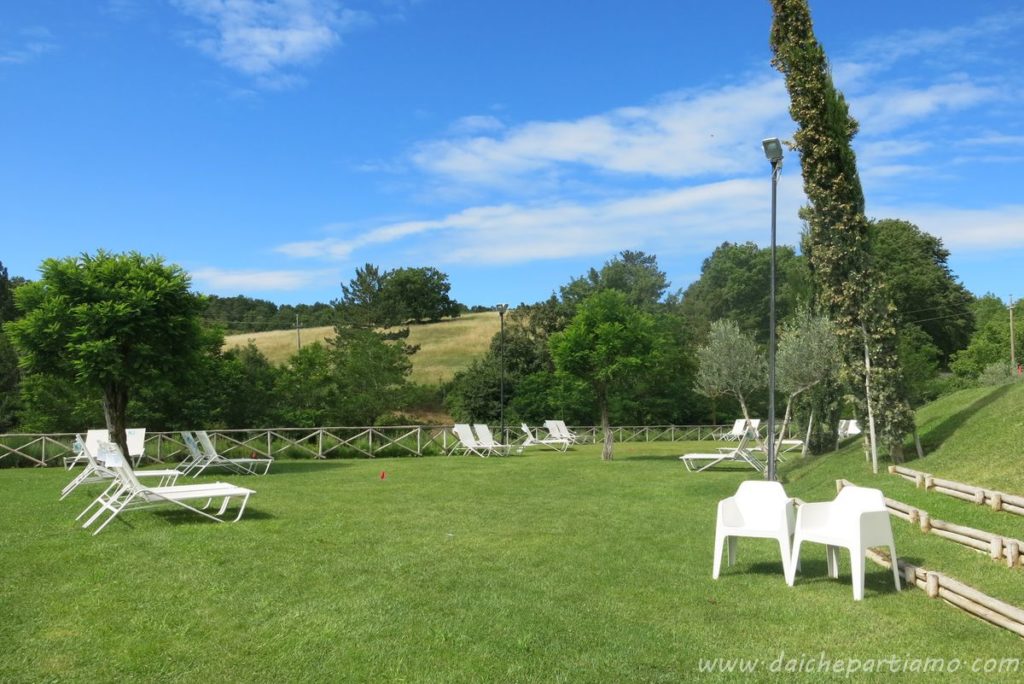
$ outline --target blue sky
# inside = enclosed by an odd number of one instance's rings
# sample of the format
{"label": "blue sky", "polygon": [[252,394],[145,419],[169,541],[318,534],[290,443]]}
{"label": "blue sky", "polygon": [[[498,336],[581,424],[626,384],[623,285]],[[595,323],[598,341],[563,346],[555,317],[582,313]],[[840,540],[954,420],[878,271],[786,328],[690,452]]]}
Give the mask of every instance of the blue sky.
{"label": "blue sky", "polygon": [[[501,2],[462,0],[279,0],[113,0],[90,2],[36,0],[0,5],[0,259],[12,274],[33,278],[42,259],[104,249],[159,254],[189,270],[199,292],[242,294],[288,303],[334,300],[358,265],[436,266],[450,275],[453,297],[468,304],[534,302],[625,248],[654,252],[676,288],[697,278],[702,260],[723,240],[769,242],[769,169],[759,147],[763,137],[790,138],[794,129],[782,78],[769,66],[769,1],[558,0]],[[908,219],[945,240],[955,273],[973,293],[1024,296],[1018,275],[1024,263],[1024,12],[1018,1],[943,2],[910,0],[830,2],[811,2],[815,27],[861,128],[855,143],[870,216]],[[790,152],[780,184],[779,241],[796,245],[803,197],[797,158]]]}

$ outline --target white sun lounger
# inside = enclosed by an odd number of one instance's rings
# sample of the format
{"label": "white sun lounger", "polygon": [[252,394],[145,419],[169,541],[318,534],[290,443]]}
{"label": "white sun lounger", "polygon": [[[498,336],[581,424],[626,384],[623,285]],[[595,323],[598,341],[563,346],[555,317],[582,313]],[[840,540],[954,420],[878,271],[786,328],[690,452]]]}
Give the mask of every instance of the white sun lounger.
{"label": "white sun lounger", "polygon": [[[97,534],[123,511],[166,505],[177,506],[218,522],[226,521],[220,517],[226,512],[232,500],[240,500],[240,508],[234,521],[239,520],[244,512],[249,498],[256,491],[221,482],[217,483],[150,487],[142,484],[116,445],[108,442],[101,446],[101,453],[106,467],[114,473],[116,480],[79,515],[79,519],[95,507],[93,514],[81,526],[87,528],[105,514],[106,518],[92,534]],[[205,511],[217,498],[222,501],[216,515]],[[201,508],[190,505],[187,501],[206,501]]]}
{"label": "white sun lounger", "polygon": [[539,445],[546,446],[552,449],[563,452],[567,450],[570,443],[569,439],[550,435],[544,438],[537,438],[526,423],[521,423],[521,430],[525,433],[526,438],[522,445],[525,448],[530,446]]}
{"label": "white sun lounger", "polygon": [[[81,436],[77,434],[74,446],[76,454],[85,460],[85,468],[62,489],[60,500],[62,500],[81,485],[93,483],[108,483],[115,478],[115,474],[96,458]],[[135,476],[149,478],[153,477],[160,478],[157,486],[167,486],[174,485],[181,472],[175,469],[160,469],[158,470],[138,471]],[[101,442],[97,442],[94,448],[98,450]]]}
{"label": "white sun lounger", "polygon": [[479,446],[493,454],[507,455],[510,449],[510,445],[503,444],[497,441],[486,424],[474,424],[473,429],[476,435]]}
{"label": "white sun lounger", "polygon": [[747,446],[750,437],[745,434],[737,447],[719,449],[718,453],[690,453],[679,457],[689,471],[694,472],[701,472],[722,463],[743,463],[762,473],[767,467],[758,459]]}

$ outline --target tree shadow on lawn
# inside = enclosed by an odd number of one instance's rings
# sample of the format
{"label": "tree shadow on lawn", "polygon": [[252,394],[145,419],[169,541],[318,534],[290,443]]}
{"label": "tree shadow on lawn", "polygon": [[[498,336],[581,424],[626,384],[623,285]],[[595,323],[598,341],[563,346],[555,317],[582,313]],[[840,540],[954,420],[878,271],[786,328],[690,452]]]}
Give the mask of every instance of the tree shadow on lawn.
{"label": "tree shadow on lawn", "polygon": [[[356,459],[291,459],[287,460],[275,460],[266,475],[284,475],[296,473],[304,473],[350,467]],[[262,475],[251,476],[245,475],[246,481],[257,481],[266,476]]]}
{"label": "tree shadow on lawn", "polygon": [[[1013,385],[1005,385],[995,389],[961,410],[949,416],[939,423],[926,431],[921,430],[921,441],[922,447],[926,453],[937,449],[969,419],[974,415],[989,405],[995,402],[1012,389]],[[907,451],[906,461],[917,460],[916,450],[911,446]]]}

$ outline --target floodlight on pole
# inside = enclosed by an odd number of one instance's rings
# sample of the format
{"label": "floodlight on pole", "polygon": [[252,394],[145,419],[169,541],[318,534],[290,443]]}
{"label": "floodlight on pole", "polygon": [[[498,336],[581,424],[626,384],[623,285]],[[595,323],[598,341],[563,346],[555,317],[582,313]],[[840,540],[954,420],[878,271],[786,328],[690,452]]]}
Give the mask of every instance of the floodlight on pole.
{"label": "floodlight on pole", "polygon": [[504,443],[506,439],[506,431],[504,415],[505,400],[504,397],[505,375],[504,342],[504,317],[509,307],[506,303],[496,305],[500,320],[500,425],[500,429],[501,441]]}
{"label": "floodlight on pole", "polygon": [[776,480],[775,398],[776,358],[776,232],[777,198],[777,185],[782,166],[783,152],[781,141],[776,137],[762,140],[763,150],[771,165],[772,171],[770,264],[769,359],[769,392],[766,479]]}

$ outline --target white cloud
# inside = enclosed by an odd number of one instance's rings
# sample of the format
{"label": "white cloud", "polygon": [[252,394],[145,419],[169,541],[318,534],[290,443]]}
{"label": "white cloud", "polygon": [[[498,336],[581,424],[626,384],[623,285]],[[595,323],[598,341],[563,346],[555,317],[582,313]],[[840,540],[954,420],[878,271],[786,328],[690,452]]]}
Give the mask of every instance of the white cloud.
{"label": "white cloud", "polygon": [[973,137],[960,141],[959,145],[970,146],[1015,146],[1024,145],[1024,135],[1010,135],[995,133],[990,133]]}
{"label": "white cloud", "polygon": [[[293,257],[345,259],[363,247],[415,238],[428,241],[426,249],[441,262],[476,264],[515,263],[601,254],[631,248],[642,248],[665,252],[699,252],[722,241],[766,241],[769,187],[765,179],[739,179],[673,190],[652,191],[626,198],[590,204],[564,201],[533,205],[505,204],[471,207],[437,219],[385,224],[351,240],[329,239],[283,245],[276,250]],[[802,197],[799,181],[781,185],[780,215],[794,217]],[[796,238],[796,220],[782,222],[788,239]]]}
{"label": "white cloud", "polygon": [[913,222],[923,230],[941,238],[951,251],[970,250],[1000,250],[1024,248],[1024,205],[1017,204],[977,209],[966,209],[938,206],[906,207],[885,207],[871,208],[871,215],[882,217],[897,217]]}
{"label": "white cloud", "polygon": [[183,12],[199,20],[206,28],[190,37],[189,42],[227,67],[257,79],[262,85],[279,88],[296,84],[300,79],[284,70],[314,62],[340,43],[340,34],[368,21],[367,15],[343,8],[330,0],[172,0]]}
{"label": "white cloud", "polygon": [[198,269],[191,271],[192,278],[204,285],[204,290],[235,291],[286,291],[297,290],[322,280],[327,277],[336,275],[334,271],[314,270],[231,270],[211,267]]}
{"label": "white cloud", "polygon": [[426,142],[414,149],[411,159],[422,171],[468,184],[503,185],[516,176],[552,171],[560,167],[582,167],[604,173],[629,174],[675,178],[744,173],[759,154],[758,136],[790,128],[786,114],[789,102],[781,78],[760,76],[743,84],[689,93],[674,93],[651,105],[628,107],[574,120],[529,122],[493,135],[459,136]]}
{"label": "white cloud", "polygon": [[58,46],[52,33],[45,27],[37,26],[23,29],[19,31],[13,47],[8,48],[0,45],[0,65],[5,64],[18,65],[27,63],[42,55],[56,50]]}
{"label": "white cloud", "polygon": [[890,131],[944,112],[958,111],[1003,98],[998,88],[978,85],[965,80],[951,82],[936,84],[921,88],[884,87],[867,95],[851,98],[851,114],[860,121],[862,131],[868,131],[873,134]]}

